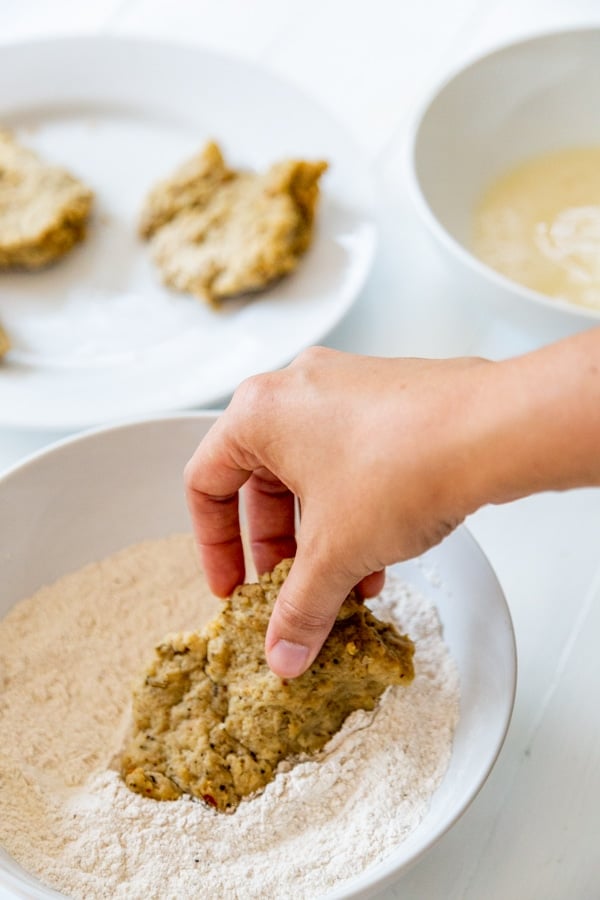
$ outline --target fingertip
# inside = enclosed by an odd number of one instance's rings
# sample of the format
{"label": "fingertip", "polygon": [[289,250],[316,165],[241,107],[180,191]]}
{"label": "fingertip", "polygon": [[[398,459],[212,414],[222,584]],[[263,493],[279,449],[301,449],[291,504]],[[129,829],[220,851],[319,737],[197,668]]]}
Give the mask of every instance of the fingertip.
{"label": "fingertip", "polygon": [[210,589],[215,596],[222,598],[228,597],[238,585],[244,583],[245,573],[245,567],[243,549],[240,541],[234,540],[225,544],[214,546],[199,545],[199,548],[203,571]]}
{"label": "fingertip", "polygon": [[377,596],[383,589],[385,582],[385,570],[381,570],[376,572],[371,573],[363,578],[356,587],[356,589],[362,598],[371,598]]}
{"label": "fingertip", "polygon": [[253,560],[259,575],[269,572],[282,560],[295,557],[296,543],[294,535],[284,536],[271,539],[269,540],[250,540],[250,547]]}
{"label": "fingertip", "polygon": [[298,554],[277,597],[268,625],[265,641],[265,652],[269,666],[275,674],[288,678],[298,677],[307,669],[318,655],[333,626],[340,607],[349,591],[341,581],[337,586],[337,590],[333,589],[334,580],[329,573],[330,583],[328,592],[323,589],[324,579],[322,574],[325,567],[314,561],[309,569],[302,565],[302,557]]}
{"label": "fingertip", "polygon": [[267,661],[270,668],[275,674],[282,678],[296,678],[305,672],[311,661],[311,651],[309,647],[283,639],[279,639],[267,651]]}

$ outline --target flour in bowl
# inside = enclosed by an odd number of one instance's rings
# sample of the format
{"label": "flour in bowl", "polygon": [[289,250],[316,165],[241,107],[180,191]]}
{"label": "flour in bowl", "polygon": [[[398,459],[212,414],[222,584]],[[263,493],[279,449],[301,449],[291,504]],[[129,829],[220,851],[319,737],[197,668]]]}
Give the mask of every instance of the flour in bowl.
{"label": "flour in bowl", "polygon": [[204,896],[243,900],[293,897],[315,899],[387,856],[421,821],[448,765],[459,707],[458,674],[443,642],[436,611],[429,601],[389,574],[383,594],[369,604],[379,618],[397,623],[416,642],[414,682],[388,690],[374,712],[355,712],[318,756],[284,768],[257,798],[245,801],[229,816],[187,798],[164,804],[130,793],[113,765],[128,726],[131,681],[157,642],[169,631],[198,628],[215,613],[218,603],[208,592],[198,568],[191,537],[182,535],[137,545],[65,577],[19,604],[0,624],[0,843],[15,859],[45,883],[72,898],[126,898],[130,900],[166,900]]}

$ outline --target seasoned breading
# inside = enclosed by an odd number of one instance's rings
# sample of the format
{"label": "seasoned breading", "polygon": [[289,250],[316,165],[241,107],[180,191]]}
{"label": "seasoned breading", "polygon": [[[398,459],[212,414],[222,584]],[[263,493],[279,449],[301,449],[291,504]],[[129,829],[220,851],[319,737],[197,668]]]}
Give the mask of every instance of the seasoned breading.
{"label": "seasoned breading", "polygon": [[144,238],[150,238],[159,229],[183,212],[195,208],[202,208],[209,202],[220,187],[235,177],[235,173],[226,166],[220,149],[216,143],[208,142],[202,151],[181,165],[172,176],[157,183],[147,196],[140,216],[139,231]]}
{"label": "seasoned breading", "polygon": [[0,360],[9,350],[11,345],[9,337],[4,329],[0,323]]}
{"label": "seasoned breading", "polygon": [[327,163],[289,160],[276,164],[264,174],[236,171],[227,167],[217,144],[209,143],[199,155],[182,166],[171,179],[161,182],[150,194],[142,211],[140,230],[143,236],[150,238],[152,255],[166,284],[182,292],[190,292],[216,305],[228,297],[256,291],[293,271],[311,242],[319,193],[319,178],[327,167]]}
{"label": "seasoned breading", "polygon": [[37,269],[61,257],[83,238],[94,194],[79,180],[63,169],[46,164],[31,150],[19,145],[9,133],[0,131],[0,269],[15,268]]}
{"label": "seasoned breading", "polygon": [[239,586],[202,633],[174,634],[157,647],[154,659],[135,687],[133,705],[134,730],[121,759],[122,775],[130,789],[155,799],[173,800],[188,792],[220,810],[233,810],[242,798],[263,788],[275,775],[278,764],[285,758],[319,751],[339,729],[348,715],[356,709],[373,709],[386,686],[410,682],[413,676],[413,643],[391,625],[380,622],[352,593],[345,602],[319,655],[308,671],[296,679],[282,680],[268,669],[264,652],[265,633],[273,605],[293,562],[287,559],[255,584]]}

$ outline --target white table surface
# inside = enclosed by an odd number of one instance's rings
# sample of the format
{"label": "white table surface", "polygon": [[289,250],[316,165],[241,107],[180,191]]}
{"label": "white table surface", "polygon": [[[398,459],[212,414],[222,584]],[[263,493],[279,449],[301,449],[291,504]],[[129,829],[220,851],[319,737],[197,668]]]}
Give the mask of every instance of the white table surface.
{"label": "white table surface", "polygon": [[[351,130],[368,155],[381,186],[381,241],[372,276],[354,308],[325,342],[340,349],[385,355],[450,355],[474,353],[500,358],[533,346],[531,338],[500,322],[475,320],[458,305],[457,289],[424,234],[407,197],[404,158],[409,122],[416,103],[436,79],[463,59],[504,40],[542,30],[600,21],[599,0],[369,0],[86,0],[1,0],[0,5],[0,42],[71,33],[111,33],[185,40],[254,59],[312,91]],[[503,507],[482,509],[468,523],[501,579],[513,615],[519,653],[519,684],[513,720],[502,754],[487,784],[460,822],[382,898],[412,900],[599,900],[600,892],[600,639],[600,490],[583,490],[564,494],[542,495]],[[0,471],[56,438],[56,434],[0,430]]]}

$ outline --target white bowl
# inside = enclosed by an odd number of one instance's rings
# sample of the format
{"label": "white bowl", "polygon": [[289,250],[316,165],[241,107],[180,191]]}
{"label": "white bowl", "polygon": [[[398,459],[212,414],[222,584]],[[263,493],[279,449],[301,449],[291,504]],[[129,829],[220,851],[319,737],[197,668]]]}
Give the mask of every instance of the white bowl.
{"label": "white bowl", "polygon": [[477,259],[469,249],[473,207],[487,185],[495,178],[523,160],[548,152],[576,145],[600,145],[600,27],[541,35],[497,49],[475,60],[447,78],[426,101],[416,118],[410,144],[409,177],[418,209],[452,266],[460,290],[469,297],[545,338],[554,338],[600,324],[600,310],[585,309],[565,300],[550,298],[509,280]]}
{"label": "white bowl", "polygon": [[[0,619],[18,601],[62,575],[135,542],[189,530],[189,521],[183,494],[182,467],[216,417],[212,412],[161,418],[93,431],[58,443],[17,466],[0,479],[0,540],[3,590],[0,600]],[[382,862],[328,895],[332,898],[367,897],[398,878],[400,873],[426,851],[462,814],[487,778],[504,740],[513,705],[516,674],[514,635],[503,593],[484,555],[464,527],[422,558],[396,567],[401,576],[435,601],[444,626],[445,639],[458,666],[461,683],[461,711],[450,766],[426,816],[417,829]],[[60,896],[23,871],[0,847],[0,896],[44,898]]]}

